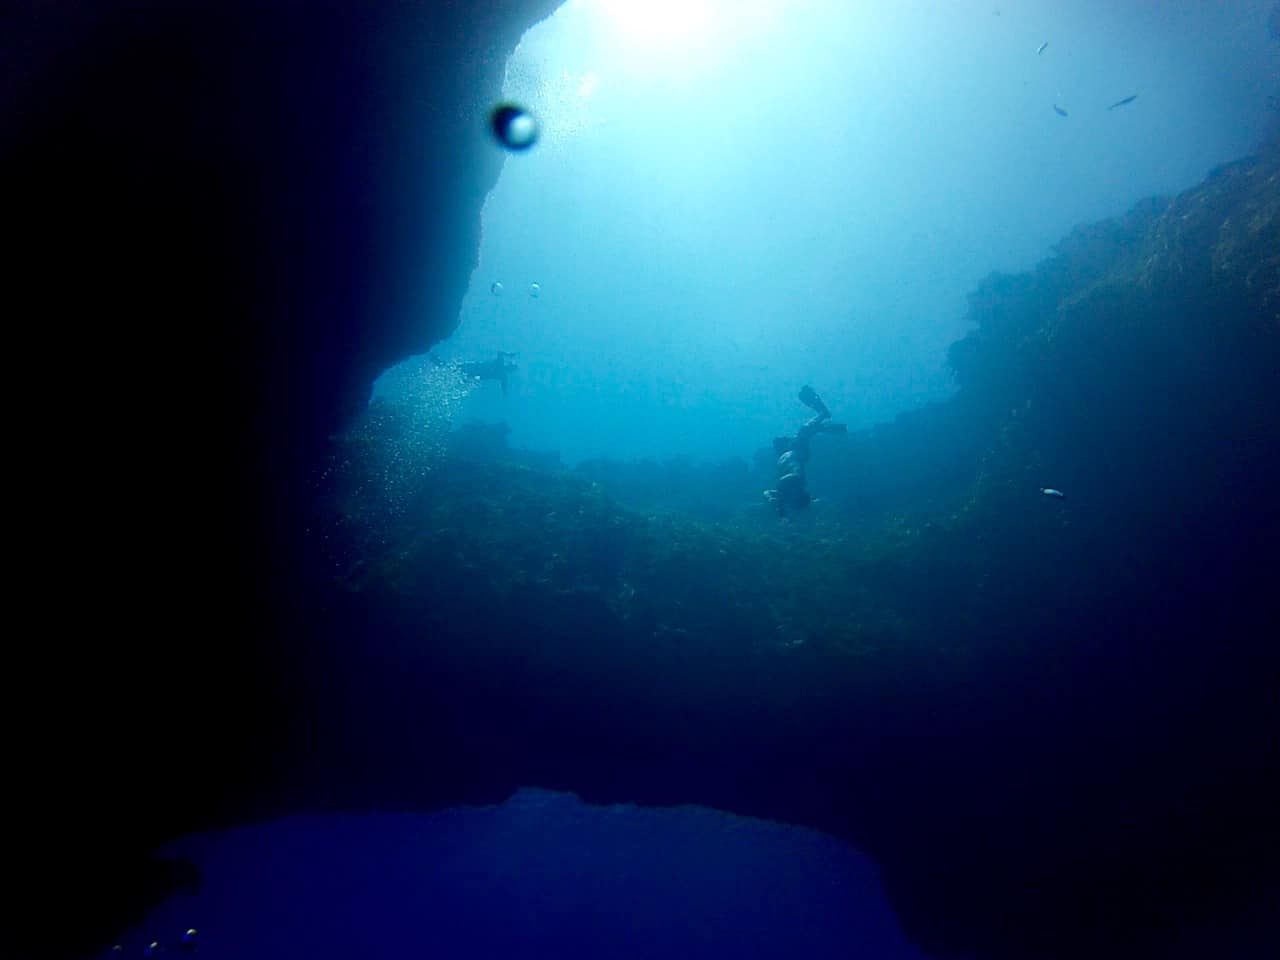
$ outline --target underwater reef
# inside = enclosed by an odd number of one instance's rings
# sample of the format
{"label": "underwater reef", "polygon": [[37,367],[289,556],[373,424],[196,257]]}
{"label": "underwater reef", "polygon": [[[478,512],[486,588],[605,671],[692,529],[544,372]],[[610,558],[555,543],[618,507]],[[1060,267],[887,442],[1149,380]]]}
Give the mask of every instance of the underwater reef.
{"label": "underwater reef", "polygon": [[1075,230],[1030,274],[989,276],[968,300],[973,330],[951,349],[957,396],[820,450],[811,480],[825,502],[810,516],[782,523],[757,501],[768,470],[739,461],[722,465],[586,463],[576,469],[507,448],[502,429],[470,424],[423,451],[412,407],[379,402],[338,441],[314,525],[328,604],[301,713],[314,716],[292,803],[418,807],[502,798],[522,783],[573,791],[591,802],[694,803],[822,828],[874,857],[907,932],[930,953],[989,957],[1176,956],[1204,930],[1265,924],[1277,860],[1277,783],[1280,539],[1280,150],[1219,167],[1193,190]]}
{"label": "underwater reef", "polygon": [[362,409],[377,371],[449,334],[476,257],[481,208],[502,160],[479,126],[518,38],[555,0],[369,1],[356,7],[286,1],[16,3],[4,4],[0,132],[12,303],[13,394],[16,615],[7,693],[10,908],[3,953],[17,957],[79,957],[137,918],[156,897],[200,882],[185,863],[157,863],[150,851],[176,835],[298,811],[416,809],[502,798],[522,784],[569,789],[590,801],[693,802],[820,827],[875,857],[909,934],[935,953],[988,956],[1174,955],[1182,924],[1264,923],[1277,861],[1277,481],[1278,477],[1277,150],[1221,167],[1196,188],[1077,231],[1033,273],[989,278],[970,299],[975,330],[952,350],[958,396],[822,450],[810,474],[825,509],[787,526],[760,512],[758,465],[586,465],[575,471],[507,450],[497,436],[422,437],[421,411]]}

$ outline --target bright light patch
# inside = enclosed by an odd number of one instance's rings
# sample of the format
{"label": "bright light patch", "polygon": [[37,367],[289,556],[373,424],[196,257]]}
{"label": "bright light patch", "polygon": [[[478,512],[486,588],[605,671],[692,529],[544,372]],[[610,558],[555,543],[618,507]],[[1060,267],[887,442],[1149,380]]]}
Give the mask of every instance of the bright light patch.
{"label": "bright light patch", "polygon": [[682,77],[686,79],[712,71],[773,28],[783,8],[795,0],[570,0],[566,8],[584,15],[597,44],[597,53],[617,56],[641,76],[651,79]]}
{"label": "bright light patch", "polygon": [[637,101],[661,107],[663,96],[684,95],[707,89],[719,77],[723,85],[735,86],[722,78],[726,71],[753,60],[771,41],[784,9],[795,0],[567,0],[561,8],[525,36],[507,63],[503,98],[522,107],[538,122],[538,153],[552,156],[578,135],[604,124],[607,111],[615,119],[637,116]]}
{"label": "bright light patch", "polygon": [[633,48],[644,53],[677,55],[685,53],[707,40],[715,19],[710,3],[705,0],[584,0],[587,7],[602,14],[610,23],[614,31]]}

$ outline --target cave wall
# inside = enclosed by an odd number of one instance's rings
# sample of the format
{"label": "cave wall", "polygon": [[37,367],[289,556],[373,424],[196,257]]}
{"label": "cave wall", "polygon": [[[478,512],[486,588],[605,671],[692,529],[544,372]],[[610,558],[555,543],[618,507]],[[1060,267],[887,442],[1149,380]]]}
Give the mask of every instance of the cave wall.
{"label": "cave wall", "polygon": [[[505,60],[525,30],[556,8],[554,0],[306,2],[299,0],[115,0],[50,4],[16,0],[0,8],[0,173],[3,177],[13,500],[21,514],[14,589],[27,624],[9,657],[10,782],[19,785],[11,870],[24,881],[14,915],[27,919],[5,945],[6,955],[76,953],[175,880],[145,860],[158,838],[244,814],[264,784],[289,775],[279,749],[289,739],[288,676],[306,662],[298,643],[296,572],[304,563],[298,507],[327,437],[363,404],[380,369],[448,334],[477,256],[481,207],[503,157],[485,135],[486,112],[500,91]],[[51,923],[47,910],[55,901],[69,906]]]}

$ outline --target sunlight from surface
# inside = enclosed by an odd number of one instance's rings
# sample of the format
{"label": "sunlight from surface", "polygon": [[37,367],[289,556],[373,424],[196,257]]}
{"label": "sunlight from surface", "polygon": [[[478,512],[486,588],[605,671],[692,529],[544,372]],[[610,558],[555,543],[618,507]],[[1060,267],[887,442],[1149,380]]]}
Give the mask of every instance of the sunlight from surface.
{"label": "sunlight from surface", "polygon": [[[568,0],[545,26],[526,35],[508,62],[503,96],[525,106],[540,120],[543,151],[555,153],[586,130],[625,118],[634,123],[664,112],[672,97],[709,96],[713,85],[720,85],[725,71],[736,66],[750,76],[750,64],[767,59],[766,49],[777,40],[783,12],[797,7],[785,0]],[[598,103],[602,98],[613,102],[610,116]]]}
{"label": "sunlight from surface", "polygon": [[672,56],[705,41],[715,21],[711,5],[705,0],[585,0],[587,7],[608,20],[619,35],[628,39],[635,47],[646,50],[664,51]]}
{"label": "sunlight from surface", "polygon": [[[1102,0],[1023,0],[996,13],[985,0],[570,0],[525,34],[508,61],[501,95],[538,119],[537,147],[509,157],[485,205],[477,266],[453,337],[436,352],[441,360],[480,362],[500,351],[518,354],[519,370],[505,392],[494,383],[467,396],[464,417],[509,424],[512,445],[560,452],[568,461],[602,455],[716,458],[747,454],[794,420],[798,385],[811,382],[855,429],[951,396],[950,345],[967,332],[966,297],[988,273],[1026,270],[1076,225],[1119,214],[1145,196],[1184,190],[1215,164],[1248,151],[1266,109],[1262,91],[1280,52],[1265,30],[1269,5],[1118,5]],[[1116,111],[1107,106],[1139,92],[1141,98]]]}
{"label": "sunlight from surface", "polygon": [[709,67],[734,53],[736,48],[774,21],[786,0],[741,0],[731,3],[720,0],[573,0],[568,6],[579,10],[591,24],[600,51],[625,62],[635,72],[658,82],[687,80],[705,72]]}

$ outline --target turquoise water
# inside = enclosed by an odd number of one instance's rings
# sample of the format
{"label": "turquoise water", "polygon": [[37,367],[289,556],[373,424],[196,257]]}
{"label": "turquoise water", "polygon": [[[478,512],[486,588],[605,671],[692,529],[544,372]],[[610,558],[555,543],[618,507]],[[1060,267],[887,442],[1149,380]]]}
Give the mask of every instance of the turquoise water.
{"label": "turquoise water", "polygon": [[[839,418],[863,428],[952,394],[945,350],[965,332],[966,297],[988,272],[1028,270],[1076,225],[1119,214],[1144,197],[1187,189],[1216,165],[1250,151],[1273,113],[1265,101],[1280,61],[1266,28],[1269,3],[1177,4],[927,2],[685,3],[619,16],[616,5],[579,0],[529,31],[510,60],[504,93],[541,117],[544,133],[535,149],[510,156],[485,208],[478,262],[452,338],[436,347],[436,355],[470,361],[512,350],[520,369],[505,395],[491,383],[471,397],[458,416],[510,424],[512,445],[559,452],[570,463],[594,457],[743,458],[806,415],[792,401],[801,383],[813,383]],[[1131,94],[1138,99],[1113,111],[1107,106]]]}

